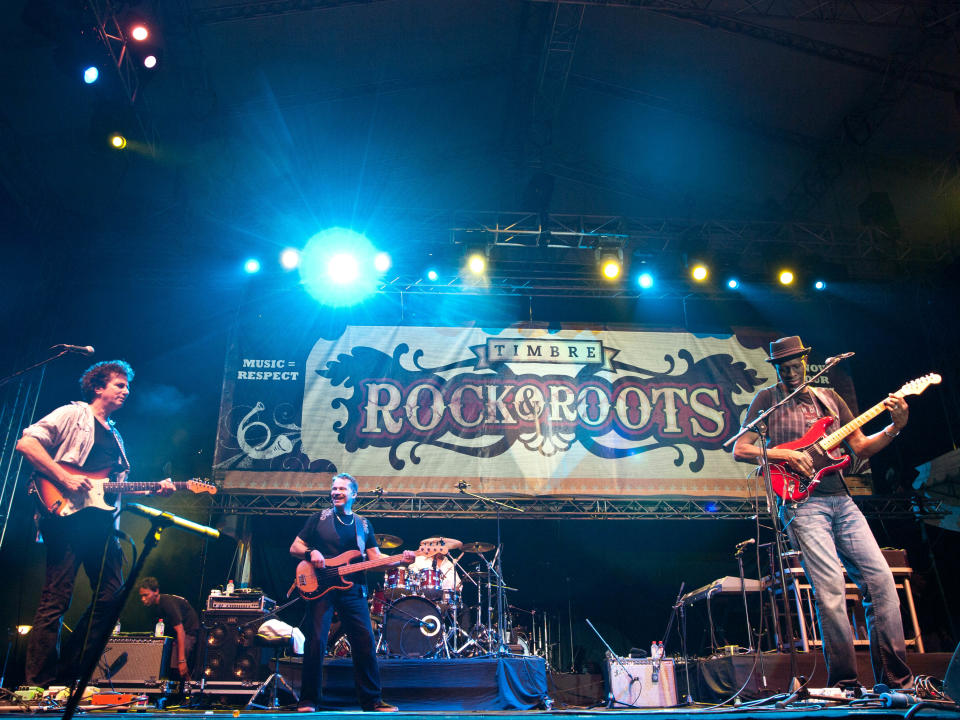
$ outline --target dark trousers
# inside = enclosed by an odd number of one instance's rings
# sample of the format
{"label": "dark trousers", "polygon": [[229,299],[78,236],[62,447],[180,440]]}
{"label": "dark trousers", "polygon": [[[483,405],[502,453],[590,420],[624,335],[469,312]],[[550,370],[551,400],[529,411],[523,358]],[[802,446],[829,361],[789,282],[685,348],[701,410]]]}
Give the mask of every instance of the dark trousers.
{"label": "dark trousers", "polygon": [[367,710],[382,697],[379,670],[375,652],[373,632],[367,602],[359,586],[355,585],[347,591],[332,590],[318,600],[308,603],[304,630],[306,639],[302,670],[301,704],[315,704],[321,697],[320,690],[322,667],[332,615],[336,609],[351,646],[356,691],[361,707]]}
{"label": "dark trousers", "polygon": [[[96,641],[108,628],[117,604],[117,592],[122,584],[122,554],[118,540],[114,535],[114,521],[111,514],[96,509],[88,509],[64,518],[48,517],[41,520],[39,526],[46,549],[46,567],[45,578],[28,643],[25,672],[26,684],[47,686],[57,681],[64,683],[72,682],[79,674],[80,668],[93,659],[98,649]],[[61,629],[63,616],[69,608],[76,578],[81,563],[92,584],[93,600],[61,649]]]}

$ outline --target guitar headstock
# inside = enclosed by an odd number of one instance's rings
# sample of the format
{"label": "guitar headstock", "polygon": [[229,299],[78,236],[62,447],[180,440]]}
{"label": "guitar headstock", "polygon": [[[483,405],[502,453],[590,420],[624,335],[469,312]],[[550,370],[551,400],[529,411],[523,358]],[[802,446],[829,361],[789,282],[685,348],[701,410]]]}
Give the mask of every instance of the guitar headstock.
{"label": "guitar headstock", "polygon": [[217,493],[217,489],[214,484],[205,479],[192,478],[186,481],[185,488],[197,494],[206,493],[213,495]]}
{"label": "guitar headstock", "polygon": [[462,548],[462,541],[449,538],[437,537],[439,538],[429,538],[421,541],[417,553],[419,555],[430,557],[437,555],[445,555],[451,550]]}
{"label": "guitar headstock", "polygon": [[908,395],[920,395],[928,386],[936,384],[940,384],[942,379],[940,375],[935,373],[930,373],[906,383],[903,386],[896,394],[901,397]]}

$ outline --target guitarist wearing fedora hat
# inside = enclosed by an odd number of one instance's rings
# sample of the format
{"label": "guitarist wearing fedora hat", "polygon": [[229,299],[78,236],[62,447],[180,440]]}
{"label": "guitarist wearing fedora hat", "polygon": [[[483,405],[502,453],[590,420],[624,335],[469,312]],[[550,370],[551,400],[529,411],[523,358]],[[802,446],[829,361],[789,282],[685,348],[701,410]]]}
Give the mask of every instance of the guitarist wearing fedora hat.
{"label": "guitarist wearing fedora hat", "polygon": [[[906,662],[906,650],[899,603],[892,573],[861,511],[852,500],[839,469],[825,472],[800,503],[783,502],[779,510],[792,546],[801,552],[804,571],[813,588],[830,686],[857,684],[857,670],[852,631],[847,617],[844,569],[862,593],[869,638],[874,681],[895,688],[912,687],[912,673]],[[844,426],[855,418],[842,398],[834,390],[808,387],[766,419],[769,462],[807,479],[817,472],[810,454],[781,446],[801,439],[821,418],[829,416],[838,421],[834,426]],[[788,336],[770,343],[768,362],[777,370],[778,384],[759,390],[748,409],[745,424],[792,392],[805,381],[809,348],[804,346],[799,336]],[[856,428],[845,438],[849,448],[859,459],[867,459],[891,443],[908,421],[908,408],[904,398],[891,394],[883,402],[892,422],[871,436]],[[756,463],[760,461],[759,434],[751,431],[739,437],[732,452],[737,460]]]}

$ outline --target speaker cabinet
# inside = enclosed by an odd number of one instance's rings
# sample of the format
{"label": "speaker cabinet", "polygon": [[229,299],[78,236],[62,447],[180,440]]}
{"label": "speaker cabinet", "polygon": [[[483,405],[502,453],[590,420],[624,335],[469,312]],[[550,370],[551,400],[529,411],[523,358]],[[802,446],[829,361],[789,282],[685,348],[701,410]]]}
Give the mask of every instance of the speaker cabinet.
{"label": "speaker cabinet", "polygon": [[677,705],[677,694],[674,661],[670,659],[663,659],[657,662],[649,659],[619,658],[620,662],[608,655],[604,667],[608,682],[608,697],[612,697],[613,707],[672,707]]}
{"label": "speaker cabinet", "polygon": [[120,634],[111,637],[91,679],[91,683],[106,686],[112,683],[126,685],[159,685],[167,676],[172,642],[169,637],[156,637],[146,634]]}
{"label": "speaker cabinet", "polygon": [[215,610],[202,612],[203,642],[199,658],[205,678],[209,681],[260,681],[266,678],[269,652],[255,644],[255,636],[263,613],[256,611],[231,611]]}

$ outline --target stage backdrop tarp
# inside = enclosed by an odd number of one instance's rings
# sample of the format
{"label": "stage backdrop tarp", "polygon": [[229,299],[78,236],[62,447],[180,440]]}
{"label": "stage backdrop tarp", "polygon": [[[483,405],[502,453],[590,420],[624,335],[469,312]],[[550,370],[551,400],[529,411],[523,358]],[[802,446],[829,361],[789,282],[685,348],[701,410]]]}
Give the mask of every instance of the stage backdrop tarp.
{"label": "stage backdrop tarp", "polygon": [[[228,353],[214,466],[226,492],[322,493],[328,491],[330,474],[343,469],[362,479],[363,490],[410,493],[458,493],[458,482],[468,482],[472,491],[502,495],[681,496],[743,497],[755,493],[749,465],[735,462],[723,442],[735,432],[755,390],[775,382],[775,371],[765,360],[769,334],[694,335],[689,333],[515,327],[492,330],[470,327],[349,326],[335,339],[294,340],[296,333],[240,331]],[[833,384],[857,412],[851,383],[834,369],[819,384]]]}

